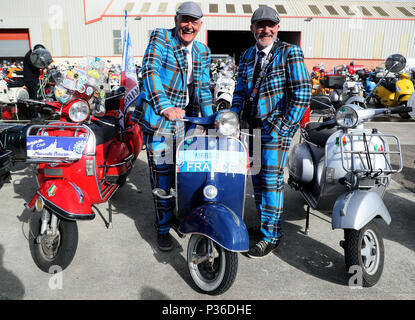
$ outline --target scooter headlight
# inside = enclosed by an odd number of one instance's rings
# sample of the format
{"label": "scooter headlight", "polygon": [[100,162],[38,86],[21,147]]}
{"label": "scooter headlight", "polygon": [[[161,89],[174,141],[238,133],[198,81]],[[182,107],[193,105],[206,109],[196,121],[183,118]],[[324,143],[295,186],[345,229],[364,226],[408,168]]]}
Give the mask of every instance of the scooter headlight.
{"label": "scooter headlight", "polygon": [[358,122],[358,115],[355,109],[352,108],[348,106],[342,106],[337,110],[336,115],[336,121],[338,125],[344,128],[352,128],[356,126]]}
{"label": "scooter headlight", "polygon": [[71,105],[69,109],[69,115],[70,119],[74,122],[81,122],[85,121],[88,117],[90,113],[90,109],[89,106],[87,102],[82,100],[75,100]]}
{"label": "scooter headlight", "polygon": [[203,194],[205,198],[210,200],[216,198],[218,191],[216,187],[212,185],[206,185],[203,190]]}
{"label": "scooter headlight", "polygon": [[215,126],[220,135],[227,136],[235,135],[238,129],[239,121],[237,114],[232,111],[228,110],[220,110],[217,115],[215,121]]}

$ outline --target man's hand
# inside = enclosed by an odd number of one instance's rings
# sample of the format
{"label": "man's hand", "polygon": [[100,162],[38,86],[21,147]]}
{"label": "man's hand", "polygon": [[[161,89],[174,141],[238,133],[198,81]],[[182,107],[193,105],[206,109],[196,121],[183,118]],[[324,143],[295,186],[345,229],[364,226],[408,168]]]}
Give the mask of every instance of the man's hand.
{"label": "man's hand", "polygon": [[175,107],[172,107],[167,109],[163,112],[163,116],[164,116],[170,121],[172,121],[178,119],[183,119],[185,115],[185,111],[183,109]]}

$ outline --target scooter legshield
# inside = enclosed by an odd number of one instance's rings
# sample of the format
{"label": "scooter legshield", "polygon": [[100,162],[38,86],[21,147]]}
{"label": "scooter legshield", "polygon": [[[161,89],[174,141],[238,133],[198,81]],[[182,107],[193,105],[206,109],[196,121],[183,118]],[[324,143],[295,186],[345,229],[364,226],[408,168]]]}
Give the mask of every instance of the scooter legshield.
{"label": "scooter legshield", "polygon": [[88,194],[73,183],[65,179],[53,179],[44,182],[40,187],[37,193],[39,195],[43,198],[46,207],[50,209],[62,217],[69,220],[90,220],[95,217],[95,213],[92,211],[91,204]]}
{"label": "scooter legshield", "polygon": [[229,208],[219,203],[206,203],[192,210],[192,211],[179,226],[179,231],[184,234],[192,233],[203,234],[217,243],[224,248],[230,251],[236,252],[249,250],[249,236],[245,225],[242,219]]}
{"label": "scooter legshield", "polygon": [[384,219],[387,224],[390,224],[391,218],[389,213],[380,196],[376,192],[360,190],[355,190],[339,196],[334,205],[332,215],[332,229],[352,229],[359,230],[362,228],[373,219],[379,216]]}

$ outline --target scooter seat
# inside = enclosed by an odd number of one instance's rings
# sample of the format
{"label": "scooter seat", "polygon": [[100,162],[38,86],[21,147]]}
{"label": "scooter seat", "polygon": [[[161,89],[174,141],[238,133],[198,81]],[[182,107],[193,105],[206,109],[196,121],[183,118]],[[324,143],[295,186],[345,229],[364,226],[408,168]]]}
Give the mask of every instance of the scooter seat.
{"label": "scooter seat", "polygon": [[321,124],[318,122],[310,122],[305,125],[305,129],[307,133],[307,137],[308,136],[306,140],[318,146],[319,147],[324,147],[328,139],[337,129],[336,127],[330,128],[325,128],[321,130],[310,130],[319,126]]}
{"label": "scooter seat", "polygon": [[386,78],[382,85],[383,86],[388,90],[392,92],[395,92],[396,90],[396,82],[399,80],[395,78]]}
{"label": "scooter seat", "polygon": [[89,124],[88,125],[88,126],[93,132],[95,136],[96,140],[96,145],[102,144],[116,137],[120,130],[119,123],[119,119],[115,117],[103,116],[105,117],[103,117],[98,118],[104,122],[111,124],[112,125],[108,125],[103,123],[97,122],[93,122]]}

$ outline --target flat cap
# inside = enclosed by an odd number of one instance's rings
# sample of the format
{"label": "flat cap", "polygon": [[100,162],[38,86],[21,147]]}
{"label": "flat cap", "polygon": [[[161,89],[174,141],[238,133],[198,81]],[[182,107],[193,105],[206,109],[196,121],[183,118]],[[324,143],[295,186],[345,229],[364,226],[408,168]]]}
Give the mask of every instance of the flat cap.
{"label": "flat cap", "polygon": [[277,11],[270,7],[266,6],[263,6],[256,9],[251,18],[251,24],[253,24],[260,21],[264,21],[267,20],[275,22],[277,24],[279,24],[280,20],[280,18],[277,12]]}
{"label": "flat cap", "polygon": [[185,15],[200,19],[203,15],[203,13],[201,9],[195,2],[191,1],[185,1],[187,2],[183,2],[178,8],[176,12],[176,15]]}

